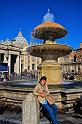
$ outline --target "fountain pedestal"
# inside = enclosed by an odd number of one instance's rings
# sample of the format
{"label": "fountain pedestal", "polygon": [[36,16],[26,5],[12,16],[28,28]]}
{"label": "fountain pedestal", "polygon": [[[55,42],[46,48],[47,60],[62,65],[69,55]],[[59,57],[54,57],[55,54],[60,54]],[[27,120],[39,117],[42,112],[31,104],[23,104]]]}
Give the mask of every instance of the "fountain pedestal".
{"label": "fountain pedestal", "polygon": [[39,77],[38,78],[40,79],[42,75],[43,77],[43,75],[47,77],[47,83],[50,84],[57,84],[58,83],[59,84],[62,80],[61,66],[61,65],[56,62],[57,61],[51,60],[47,60],[43,62],[38,66],[39,73]]}

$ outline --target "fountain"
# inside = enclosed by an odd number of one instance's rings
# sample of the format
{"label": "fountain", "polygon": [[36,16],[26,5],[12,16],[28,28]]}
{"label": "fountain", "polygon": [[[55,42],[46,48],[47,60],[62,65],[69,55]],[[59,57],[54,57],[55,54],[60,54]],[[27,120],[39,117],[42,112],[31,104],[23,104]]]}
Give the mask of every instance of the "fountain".
{"label": "fountain", "polygon": [[42,63],[38,66],[39,76],[39,78],[44,75],[47,77],[47,83],[50,84],[60,84],[61,81],[62,83],[62,79],[61,66],[57,61],[58,58],[61,57],[65,56],[71,53],[72,49],[72,48],[66,45],[58,44],[56,43],[55,39],[61,38],[65,36],[67,34],[67,30],[64,27],[57,23],[54,23],[54,18],[53,13],[52,15],[48,9],[48,11],[46,15],[45,15],[43,19],[43,23],[36,27],[34,29],[32,32],[32,36],[36,38],[44,40],[43,44],[35,45],[32,46],[27,49],[28,52],[30,52],[30,55],[37,57],[40,57],[42,59]]}

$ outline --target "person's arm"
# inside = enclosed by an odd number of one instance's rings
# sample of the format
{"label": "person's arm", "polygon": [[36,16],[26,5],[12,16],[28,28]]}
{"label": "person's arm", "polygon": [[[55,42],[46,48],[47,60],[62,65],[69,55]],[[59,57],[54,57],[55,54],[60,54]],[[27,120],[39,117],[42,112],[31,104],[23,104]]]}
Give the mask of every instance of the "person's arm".
{"label": "person's arm", "polygon": [[50,93],[47,85],[46,86],[46,92],[43,92],[45,98],[46,97],[50,94],[48,93]]}
{"label": "person's arm", "polygon": [[40,91],[41,90],[39,86],[37,84],[34,90],[33,94],[37,96],[45,97],[45,93]]}
{"label": "person's arm", "polygon": [[36,85],[36,87],[34,89],[33,93],[35,96],[39,96],[38,87],[38,85]]}

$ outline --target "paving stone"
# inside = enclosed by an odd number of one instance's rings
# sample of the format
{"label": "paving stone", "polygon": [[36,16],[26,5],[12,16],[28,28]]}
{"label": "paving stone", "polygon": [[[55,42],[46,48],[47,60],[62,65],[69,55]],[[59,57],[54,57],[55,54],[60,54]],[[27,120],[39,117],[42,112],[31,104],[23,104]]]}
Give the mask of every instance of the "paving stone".
{"label": "paving stone", "polygon": [[[58,118],[59,124],[82,124],[82,115],[72,112],[67,112],[69,113],[58,113]],[[4,111],[4,113],[2,114],[0,114],[0,124],[22,124],[22,120],[21,122],[22,119],[21,114],[22,113],[18,114],[14,112]],[[44,117],[43,116],[40,120],[40,124],[50,124],[50,122]]]}

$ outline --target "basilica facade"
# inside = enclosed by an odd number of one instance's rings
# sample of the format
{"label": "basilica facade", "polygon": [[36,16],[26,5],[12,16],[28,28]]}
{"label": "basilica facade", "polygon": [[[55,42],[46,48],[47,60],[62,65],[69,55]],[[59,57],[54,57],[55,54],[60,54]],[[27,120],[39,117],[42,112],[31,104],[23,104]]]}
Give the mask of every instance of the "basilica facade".
{"label": "basilica facade", "polygon": [[23,37],[21,30],[18,34],[18,36],[11,41],[8,39],[4,41],[1,41],[0,44],[0,63],[8,63],[8,73],[11,74],[15,72],[15,73],[20,74],[25,71],[36,71],[38,66],[41,62],[41,59],[36,57],[30,56],[31,55],[27,52],[27,48],[29,47],[27,40]]}

